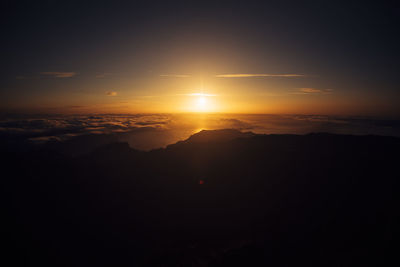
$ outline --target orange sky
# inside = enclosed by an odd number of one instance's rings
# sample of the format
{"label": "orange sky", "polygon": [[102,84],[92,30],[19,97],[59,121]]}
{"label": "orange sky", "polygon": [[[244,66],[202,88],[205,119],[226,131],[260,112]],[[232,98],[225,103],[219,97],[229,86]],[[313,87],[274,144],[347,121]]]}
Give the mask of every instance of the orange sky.
{"label": "orange sky", "polygon": [[[222,74],[194,75],[185,73],[175,74],[154,74],[143,77],[121,77],[115,74],[109,74],[102,76],[90,77],[80,81],[75,77],[40,77],[41,86],[52,83],[55,89],[44,92],[30,91],[23,95],[15,96],[14,100],[9,102],[10,108],[28,110],[36,112],[77,113],[155,113],[198,112],[244,113],[291,114],[362,115],[376,114],[379,108],[383,114],[393,112],[392,108],[383,98],[373,94],[324,86],[320,77],[311,75],[287,73],[283,74],[243,74]],[[28,85],[36,80],[25,79],[21,81]],[[67,89],[73,86],[73,90]]]}

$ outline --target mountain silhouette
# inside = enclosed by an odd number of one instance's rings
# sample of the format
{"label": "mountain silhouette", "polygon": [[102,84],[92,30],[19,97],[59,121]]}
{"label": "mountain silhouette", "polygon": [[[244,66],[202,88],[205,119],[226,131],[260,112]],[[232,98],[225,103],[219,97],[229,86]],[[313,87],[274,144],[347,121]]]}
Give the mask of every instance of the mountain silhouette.
{"label": "mountain silhouette", "polygon": [[89,266],[280,266],[298,265],[319,266],[368,266],[387,265],[397,260],[398,216],[399,138],[378,136],[358,136],[317,133],[305,135],[262,135],[229,130],[201,131],[185,140],[164,148],[145,152],[130,148],[127,143],[115,142],[97,146],[83,154],[70,154],[45,146],[25,151],[5,149],[1,153],[1,159],[4,164],[2,185],[6,219],[3,227],[7,257],[20,266],[44,265]]}
{"label": "mountain silhouette", "polygon": [[251,132],[242,132],[238,130],[234,129],[223,129],[219,130],[203,130],[197,133],[192,135],[186,140],[181,142],[182,143],[197,143],[218,142],[224,142],[239,138],[247,138],[255,136],[255,134]]}

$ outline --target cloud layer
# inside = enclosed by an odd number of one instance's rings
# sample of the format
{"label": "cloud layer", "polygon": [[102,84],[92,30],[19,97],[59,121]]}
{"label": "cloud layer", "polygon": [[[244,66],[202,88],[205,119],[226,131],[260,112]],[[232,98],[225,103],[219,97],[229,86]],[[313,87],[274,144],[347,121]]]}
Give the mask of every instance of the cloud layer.
{"label": "cloud layer", "polygon": [[359,118],[312,115],[224,115],[211,114],[198,117],[194,115],[184,115],[150,114],[146,115],[134,114],[132,115],[65,115],[61,116],[50,115],[1,118],[0,123],[0,136],[2,141],[18,138],[37,143],[44,143],[48,141],[65,141],[82,135],[95,134],[112,135],[120,141],[129,143],[132,147],[145,150],[157,148],[186,139],[191,135],[204,129],[235,129],[245,131],[250,131],[261,134],[304,134],[314,132],[326,132],[340,134],[370,134],[400,136],[400,121],[363,119]]}

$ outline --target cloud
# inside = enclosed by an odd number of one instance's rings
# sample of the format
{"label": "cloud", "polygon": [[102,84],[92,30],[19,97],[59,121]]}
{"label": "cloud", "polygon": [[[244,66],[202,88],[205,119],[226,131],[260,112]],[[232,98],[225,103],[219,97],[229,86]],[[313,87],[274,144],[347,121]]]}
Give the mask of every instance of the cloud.
{"label": "cloud", "polygon": [[243,78],[260,77],[282,77],[286,78],[301,77],[305,77],[305,75],[301,74],[218,74],[220,75],[215,75],[215,77],[220,78]]}
{"label": "cloud", "polygon": [[144,121],[140,122],[136,122],[135,125],[144,126],[156,126],[166,124],[169,122],[167,121]]}
{"label": "cloud", "polygon": [[13,118],[5,119],[0,119],[0,136],[6,133],[23,135],[29,138],[48,136],[57,136],[61,138],[69,138],[71,134],[76,135],[91,133],[94,131],[105,133],[128,131],[144,126],[159,126],[168,123],[170,118],[162,115],[103,115],[99,116],[89,115],[43,115],[43,117],[33,118],[23,118],[17,119]]}
{"label": "cloud", "polygon": [[[200,131],[198,121],[190,115],[144,114],[137,114],[75,115],[45,115],[0,117],[0,139],[4,142],[18,138],[29,140],[35,143],[44,143],[48,141],[66,141],[82,135],[90,135],[94,145],[98,144],[105,145],[101,140],[109,140],[115,143],[115,137],[121,142],[127,142],[134,148],[147,150],[161,147],[188,138],[192,133]],[[357,134],[362,134],[366,133],[384,135],[400,136],[400,120],[392,120],[365,119],[358,117],[312,115],[239,115],[231,116],[230,115],[209,115],[203,118],[202,122],[207,129],[229,129],[250,130],[256,133],[281,134],[304,134],[312,132],[323,132]],[[98,134],[109,135],[108,137],[99,136],[100,140],[92,138]]]}
{"label": "cloud", "polygon": [[52,76],[58,78],[68,78],[76,76],[78,74],[75,72],[42,72],[39,74],[44,75]]}
{"label": "cloud", "polygon": [[190,77],[190,75],[180,74],[161,74],[160,77],[170,77],[181,78],[185,78]]}
{"label": "cloud", "polygon": [[117,92],[113,91],[107,91],[105,94],[108,96],[116,96],[117,94]]}
{"label": "cloud", "polygon": [[300,88],[299,90],[300,92],[309,93],[320,93],[323,91],[319,89],[309,88]]}
{"label": "cloud", "polygon": [[331,94],[333,91],[333,89],[324,89],[306,88],[298,88],[298,91],[291,93],[294,94]]}

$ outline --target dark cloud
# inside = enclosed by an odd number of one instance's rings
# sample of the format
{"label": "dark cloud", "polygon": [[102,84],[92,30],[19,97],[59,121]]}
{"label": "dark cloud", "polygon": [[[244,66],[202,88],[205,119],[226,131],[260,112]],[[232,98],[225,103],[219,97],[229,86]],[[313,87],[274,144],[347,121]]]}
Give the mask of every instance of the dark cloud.
{"label": "dark cloud", "polygon": [[155,121],[145,121],[143,122],[137,122],[136,125],[146,126],[153,125],[160,125],[167,124],[166,120],[165,122]]}

